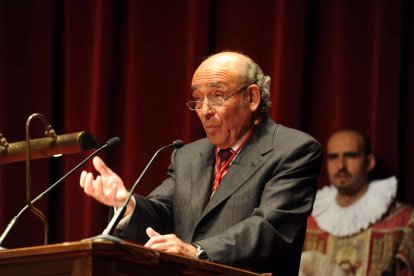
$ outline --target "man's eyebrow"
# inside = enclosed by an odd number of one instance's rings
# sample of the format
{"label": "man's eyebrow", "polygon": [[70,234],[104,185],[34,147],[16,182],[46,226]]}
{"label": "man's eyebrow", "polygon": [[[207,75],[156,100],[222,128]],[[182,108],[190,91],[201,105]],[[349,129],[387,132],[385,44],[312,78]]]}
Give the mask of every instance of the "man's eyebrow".
{"label": "man's eyebrow", "polygon": [[348,151],[343,153],[345,154],[343,155],[350,156],[356,156],[361,155],[361,152],[355,151]]}
{"label": "man's eyebrow", "polygon": [[[347,152],[342,152],[342,155],[347,156],[356,156],[362,153],[358,152],[359,151],[345,151]],[[335,152],[329,152],[328,151],[327,156],[332,156],[330,157],[337,156],[341,153]]]}
{"label": "man's eyebrow", "polygon": [[[223,82],[212,82],[207,84],[207,87],[212,88],[227,88],[228,86],[229,85]],[[194,85],[193,85],[192,84],[191,89],[192,92],[200,88],[198,87],[200,86]]]}

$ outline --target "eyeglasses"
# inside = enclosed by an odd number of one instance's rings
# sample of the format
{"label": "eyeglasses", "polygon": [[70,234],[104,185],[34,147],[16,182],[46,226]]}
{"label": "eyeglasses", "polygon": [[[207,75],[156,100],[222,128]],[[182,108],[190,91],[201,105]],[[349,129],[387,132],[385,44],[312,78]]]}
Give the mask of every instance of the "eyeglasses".
{"label": "eyeglasses", "polygon": [[[246,88],[251,85],[246,85],[230,95],[226,97],[224,97],[221,95],[214,96],[210,97],[207,97],[207,104],[211,107],[218,107],[223,105],[225,101],[229,99],[233,96],[237,94],[246,89]],[[201,109],[204,103],[204,99],[202,100],[195,100],[189,101],[186,103],[187,107],[191,110],[196,111]]]}

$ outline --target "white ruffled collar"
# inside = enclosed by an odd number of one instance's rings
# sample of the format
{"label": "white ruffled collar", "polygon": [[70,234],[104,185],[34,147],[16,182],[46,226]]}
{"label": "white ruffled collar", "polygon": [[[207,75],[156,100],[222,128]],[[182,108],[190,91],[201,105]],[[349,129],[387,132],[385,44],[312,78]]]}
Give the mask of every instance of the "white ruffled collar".
{"label": "white ruffled collar", "polygon": [[312,214],[320,228],[325,231],[333,235],[340,236],[347,236],[355,234],[366,229],[371,225],[379,221],[388,210],[396,195],[397,187],[397,179],[393,176],[386,179],[372,181],[369,185],[366,193],[356,202],[352,206],[344,207],[339,206],[336,200],[337,190],[333,185],[326,186],[317,192]]}

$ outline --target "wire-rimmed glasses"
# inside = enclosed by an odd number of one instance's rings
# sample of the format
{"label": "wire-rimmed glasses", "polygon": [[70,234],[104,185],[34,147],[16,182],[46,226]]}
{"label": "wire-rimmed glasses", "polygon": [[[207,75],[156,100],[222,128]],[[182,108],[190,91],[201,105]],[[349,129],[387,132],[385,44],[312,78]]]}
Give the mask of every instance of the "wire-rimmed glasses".
{"label": "wire-rimmed glasses", "polygon": [[[207,104],[211,107],[218,107],[223,105],[225,101],[229,99],[233,96],[237,94],[246,89],[246,88],[251,85],[246,85],[241,88],[228,96],[224,97],[221,95],[209,97],[207,97]],[[192,100],[187,102],[186,104],[189,109],[193,111],[196,111],[201,109],[204,103],[204,99],[202,100]]]}

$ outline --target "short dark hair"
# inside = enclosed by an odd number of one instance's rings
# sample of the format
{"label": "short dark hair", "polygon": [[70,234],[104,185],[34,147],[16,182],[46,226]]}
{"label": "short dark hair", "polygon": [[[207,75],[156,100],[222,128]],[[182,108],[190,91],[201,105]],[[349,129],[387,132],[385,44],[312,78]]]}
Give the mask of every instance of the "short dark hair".
{"label": "short dark hair", "polygon": [[335,132],[335,133],[340,132],[352,132],[356,134],[360,137],[362,149],[363,153],[367,156],[370,154],[372,154],[372,149],[371,142],[368,136],[363,132],[355,129],[349,128],[345,129],[342,129]]}

